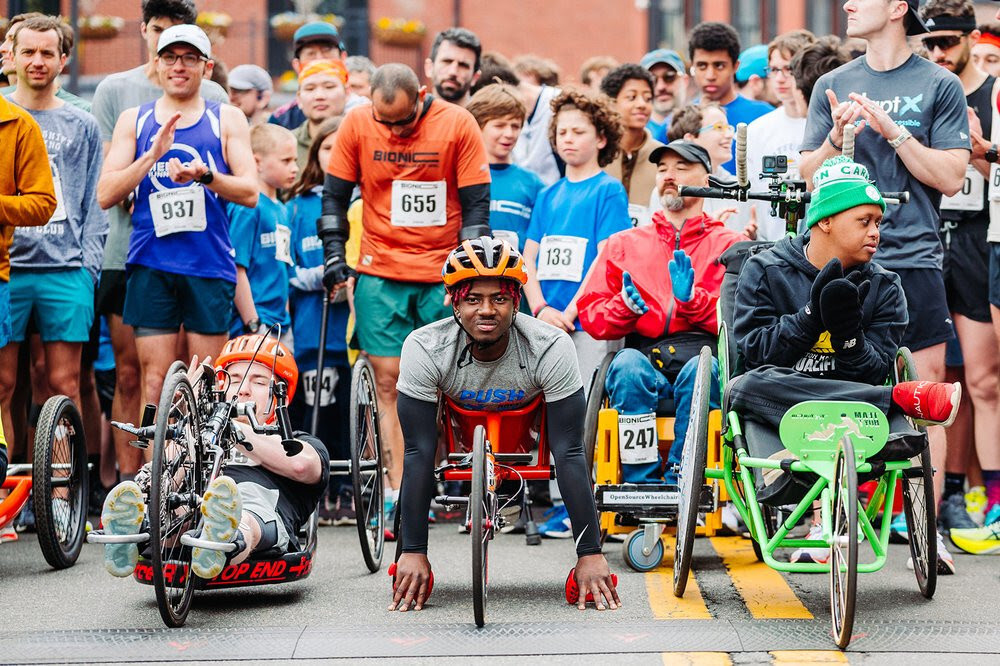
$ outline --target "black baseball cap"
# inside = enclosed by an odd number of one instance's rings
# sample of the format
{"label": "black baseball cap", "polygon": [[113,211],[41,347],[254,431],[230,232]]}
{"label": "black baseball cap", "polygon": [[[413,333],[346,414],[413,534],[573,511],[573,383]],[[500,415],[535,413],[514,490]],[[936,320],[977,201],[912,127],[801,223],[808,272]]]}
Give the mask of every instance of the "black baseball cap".
{"label": "black baseball cap", "polygon": [[681,139],[677,139],[665,145],[654,149],[650,155],[649,161],[654,164],[658,164],[664,153],[668,151],[674,152],[686,161],[699,164],[704,167],[707,173],[712,174],[710,156],[706,149],[693,141]]}
{"label": "black baseball cap", "polygon": [[920,0],[907,0],[908,8],[908,20],[905,33],[909,36],[930,32],[924,23],[919,14],[919,8]]}

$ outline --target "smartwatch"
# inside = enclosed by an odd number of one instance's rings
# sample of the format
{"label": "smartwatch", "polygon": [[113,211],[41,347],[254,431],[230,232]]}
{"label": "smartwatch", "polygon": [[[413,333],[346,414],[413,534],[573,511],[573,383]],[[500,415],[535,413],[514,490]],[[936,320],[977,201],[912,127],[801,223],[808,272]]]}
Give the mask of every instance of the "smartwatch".
{"label": "smartwatch", "polygon": [[195,180],[199,183],[203,185],[208,185],[213,182],[214,178],[214,171],[209,170]]}
{"label": "smartwatch", "polygon": [[1000,154],[998,154],[998,147],[996,143],[993,143],[989,149],[985,153],[984,158],[986,162],[991,163],[997,163],[1000,159]]}

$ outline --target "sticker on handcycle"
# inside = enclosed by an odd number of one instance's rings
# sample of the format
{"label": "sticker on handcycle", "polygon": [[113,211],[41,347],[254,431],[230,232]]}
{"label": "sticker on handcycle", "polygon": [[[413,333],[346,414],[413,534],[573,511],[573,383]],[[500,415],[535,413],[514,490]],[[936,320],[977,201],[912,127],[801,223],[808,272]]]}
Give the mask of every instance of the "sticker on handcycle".
{"label": "sticker on handcycle", "polygon": [[889,427],[886,416],[876,407],[868,403],[841,401],[806,401],[793,406],[782,419],[779,428],[781,440],[790,451],[802,460],[832,458],[835,454],[843,437],[849,436],[853,444],[856,456],[860,459],[868,458],[882,449],[888,439]]}
{"label": "sticker on handcycle", "polygon": [[674,505],[678,504],[680,497],[680,493],[675,491],[662,492],[640,491],[629,492],[619,491],[605,491],[601,496],[601,501],[606,505]]}
{"label": "sticker on handcycle", "polygon": [[646,414],[632,415],[618,415],[618,426],[620,459],[623,464],[644,464],[653,463],[658,460],[658,440],[656,428],[656,416],[654,411]]}

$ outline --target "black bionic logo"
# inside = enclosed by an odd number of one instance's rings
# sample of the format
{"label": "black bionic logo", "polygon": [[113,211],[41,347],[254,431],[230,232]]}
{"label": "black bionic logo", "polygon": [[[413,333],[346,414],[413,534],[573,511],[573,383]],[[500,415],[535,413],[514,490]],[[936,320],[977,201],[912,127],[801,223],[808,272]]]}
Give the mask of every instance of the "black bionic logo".
{"label": "black bionic logo", "polygon": [[373,161],[403,164],[407,163],[428,165],[437,165],[440,160],[438,152],[411,152],[389,151],[375,150],[373,153]]}

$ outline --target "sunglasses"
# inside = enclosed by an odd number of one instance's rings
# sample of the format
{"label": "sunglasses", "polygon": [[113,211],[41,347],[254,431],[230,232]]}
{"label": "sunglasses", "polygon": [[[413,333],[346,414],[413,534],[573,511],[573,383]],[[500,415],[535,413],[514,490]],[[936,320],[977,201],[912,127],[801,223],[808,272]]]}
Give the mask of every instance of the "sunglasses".
{"label": "sunglasses", "polygon": [[658,79],[664,82],[669,84],[674,82],[678,78],[678,73],[673,70],[669,70],[658,75],[654,75],[654,79]]}
{"label": "sunglasses", "polygon": [[731,125],[721,122],[717,122],[713,124],[699,128],[698,133],[700,134],[712,130],[723,132],[735,133],[735,128]]}
{"label": "sunglasses", "polygon": [[375,114],[374,105],[372,105],[372,116],[375,121],[387,127],[399,127],[408,125],[414,122],[417,117],[419,109],[420,100],[418,96],[412,113],[407,117],[397,121],[388,121],[378,118]]}
{"label": "sunglasses", "polygon": [[966,35],[951,35],[931,37],[926,37],[921,40],[923,45],[928,51],[932,51],[936,48],[942,50],[947,50],[956,46],[961,43],[961,41]]}

